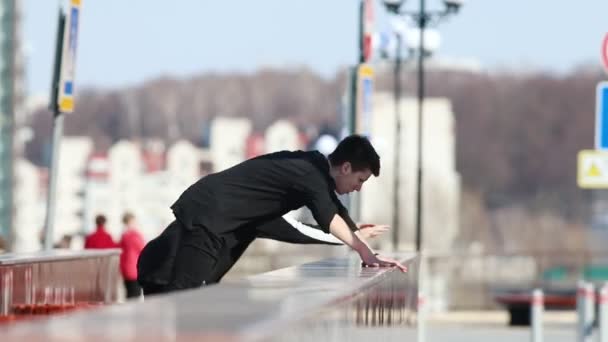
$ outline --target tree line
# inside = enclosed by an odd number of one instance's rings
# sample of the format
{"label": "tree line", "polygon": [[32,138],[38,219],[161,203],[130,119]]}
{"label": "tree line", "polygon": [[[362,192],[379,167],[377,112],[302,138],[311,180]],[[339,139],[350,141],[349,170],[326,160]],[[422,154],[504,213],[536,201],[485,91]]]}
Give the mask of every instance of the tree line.
{"label": "tree line", "polygon": [[[603,76],[599,68],[584,65],[566,74],[543,72],[487,71],[483,72],[431,70],[427,73],[427,95],[447,97],[451,100],[455,117],[457,168],[462,177],[463,189],[478,196],[483,206],[489,209],[525,204],[528,208],[554,211],[567,220],[579,220],[587,214],[590,195],[576,187],[576,158],[578,150],[593,147],[595,88]],[[122,138],[137,139],[160,138],[168,142],[184,137],[198,145],[203,144],[210,120],[217,116],[246,116],[252,119],[254,130],[262,130],[279,118],[287,118],[303,129],[322,126],[339,130],[341,102],[347,79],[345,71],[325,78],[306,68],[296,69],[266,69],[251,73],[206,73],[186,79],[158,78],[127,89],[111,90],[84,89],[78,95],[76,113],[66,118],[65,135],[86,135],[94,137],[96,148],[103,149]],[[51,135],[51,114],[44,108],[30,116],[35,138],[26,145],[26,157],[39,165],[45,164]],[[405,70],[401,75],[405,94],[416,96],[416,70]],[[388,71],[377,74],[374,86],[380,91],[393,92],[393,75]]]}

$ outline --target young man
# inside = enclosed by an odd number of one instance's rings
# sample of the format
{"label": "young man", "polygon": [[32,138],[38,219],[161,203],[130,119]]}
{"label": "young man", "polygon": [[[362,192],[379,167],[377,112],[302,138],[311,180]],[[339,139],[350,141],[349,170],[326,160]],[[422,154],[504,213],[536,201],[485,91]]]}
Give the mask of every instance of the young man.
{"label": "young man", "polygon": [[320,152],[284,151],[260,156],[243,162],[229,169],[204,177],[187,189],[171,207],[176,219],[158,238],[151,241],[141,253],[138,264],[138,280],[146,294],[159,293],[198,287],[207,284],[217,282],[242,254],[251,241],[257,237],[269,237],[279,240],[288,231],[287,222],[282,216],[288,212],[304,206],[308,207],[322,231],[333,235],[358,253],[364,264],[372,266],[393,266],[405,271],[405,267],[395,260],[377,256],[357,235],[358,228],[336,195],[358,191],[371,175],[378,176],[380,171],[379,157],[370,143],[364,136],[352,135],[340,142],[335,150],[326,159]]}

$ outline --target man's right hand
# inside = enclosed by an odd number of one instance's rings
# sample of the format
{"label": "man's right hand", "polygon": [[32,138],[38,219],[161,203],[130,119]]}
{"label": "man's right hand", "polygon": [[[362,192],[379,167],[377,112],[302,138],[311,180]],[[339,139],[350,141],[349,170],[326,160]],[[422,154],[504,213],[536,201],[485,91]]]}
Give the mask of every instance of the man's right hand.
{"label": "man's right hand", "polygon": [[365,242],[360,239],[355,233],[351,231],[344,220],[337,214],[335,214],[330,224],[330,233],[335,236],[359,254],[364,265],[374,267],[398,267],[401,271],[406,272],[407,268],[397,261],[392,259],[376,256]]}
{"label": "man's right hand", "polygon": [[394,259],[386,257],[379,256],[372,253],[367,253],[365,252],[360,255],[364,267],[395,267],[403,272],[407,272],[407,267],[403,265],[398,261]]}

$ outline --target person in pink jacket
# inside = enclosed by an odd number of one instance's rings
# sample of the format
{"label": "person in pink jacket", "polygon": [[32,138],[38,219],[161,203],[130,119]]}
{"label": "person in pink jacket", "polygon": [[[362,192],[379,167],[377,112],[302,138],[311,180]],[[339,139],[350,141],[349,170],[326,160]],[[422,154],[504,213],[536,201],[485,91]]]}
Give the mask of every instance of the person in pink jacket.
{"label": "person in pink jacket", "polygon": [[141,296],[141,288],[137,280],[138,276],[137,271],[137,261],[142,250],[145,244],[142,235],[136,228],[135,216],[131,212],[126,212],[123,216],[122,220],[125,226],[125,229],[123,233],[119,244],[122,251],[120,258],[120,267],[125,286],[127,298],[135,298]]}

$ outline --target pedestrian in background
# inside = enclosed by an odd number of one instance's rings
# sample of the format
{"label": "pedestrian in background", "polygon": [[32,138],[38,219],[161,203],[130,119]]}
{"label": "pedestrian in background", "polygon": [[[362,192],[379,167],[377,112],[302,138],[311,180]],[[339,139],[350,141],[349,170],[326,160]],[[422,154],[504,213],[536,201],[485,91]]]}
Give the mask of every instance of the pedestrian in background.
{"label": "pedestrian in background", "polygon": [[124,230],[119,244],[122,251],[120,258],[120,267],[126,291],[126,298],[138,298],[141,294],[141,288],[138,283],[137,278],[137,261],[142,250],[145,244],[141,233],[137,230],[135,217],[132,213],[126,212],[123,216],[122,221],[124,225]]}
{"label": "pedestrian in background", "polygon": [[55,243],[53,246],[53,248],[58,249],[70,249],[71,247],[73,236],[69,234],[64,234],[59,242]]}
{"label": "pedestrian in background", "polygon": [[111,236],[107,231],[105,226],[107,221],[106,217],[100,214],[96,216],[95,221],[96,227],[95,231],[87,236],[85,242],[84,249],[97,249],[118,248],[118,245],[114,241]]}

